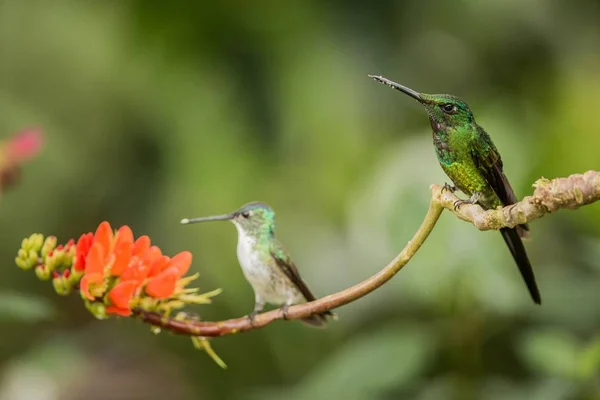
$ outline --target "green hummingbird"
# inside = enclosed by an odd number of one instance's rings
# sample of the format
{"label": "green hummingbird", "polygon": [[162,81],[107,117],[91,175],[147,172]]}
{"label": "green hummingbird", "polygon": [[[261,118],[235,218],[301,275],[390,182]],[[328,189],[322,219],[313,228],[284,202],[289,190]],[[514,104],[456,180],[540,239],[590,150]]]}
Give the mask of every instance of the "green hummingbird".
{"label": "green hummingbird", "polygon": [[[433,141],[438,160],[442,168],[456,186],[444,185],[446,189],[453,191],[457,188],[470,197],[468,200],[460,200],[455,203],[455,209],[463,204],[478,204],[485,209],[492,209],[517,203],[517,198],[503,170],[503,163],[499,152],[486,131],[476,123],[472,112],[466,102],[454,96],[446,94],[427,94],[418,92],[380,76],[368,75],[374,80],[400,91],[417,100],[427,111],[433,132]],[[512,228],[502,228],[500,231],[518,267],[533,300],[537,304],[541,304],[541,297],[536,282],[533,270],[521,239],[529,235],[529,228],[526,223]]]}
{"label": "green hummingbird", "polygon": [[[250,202],[232,213],[214,216],[190,219],[183,219],[180,223],[185,224],[212,221],[231,221],[237,227],[238,235],[237,256],[244,275],[254,291],[255,297],[255,304],[254,309],[248,316],[251,322],[259,312],[264,309],[265,303],[281,306],[284,316],[289,306],[314,301],[315,297],[300,276],[297,268],[290,256],[282,244],[275,236],[275,213],[270,206],[262,202]],[[311,315],[301,321],[313,326],[322,327],[326,324],[326,316],[334,316],[330,311],[319,314]]]}

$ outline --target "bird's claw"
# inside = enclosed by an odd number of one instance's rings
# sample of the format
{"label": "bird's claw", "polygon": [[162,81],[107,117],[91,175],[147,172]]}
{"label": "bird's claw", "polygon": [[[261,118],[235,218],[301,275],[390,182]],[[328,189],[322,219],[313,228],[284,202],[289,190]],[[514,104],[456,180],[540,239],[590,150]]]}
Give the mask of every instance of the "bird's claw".
{"label": "bird's claw", "polygon": [[442,192],[447,191],[451,193],[454,193],[457,189],[457,187],[451,185],[446,182],[445,182],[441,190]]}
{"label": "bird's claw", "polygon": [[454,206],[454,210],[457,211],[459,207],[465,204],[471,204],[469,205],[477,204],[480,199],[481,195],[480,193],[476,192],[472,194],[472,195],[469,199],[465,200],[460,199],[455,201],[453,204]]}
{"label": "bird's claw", "polygon": [[280,307],[281,313],[282,311],[283,320],[287,320],[288,318],[287,309],[288,311],[289,305],[285,304]]}
{"label": "bird's claw", "polygon": [[247,317],[251,325],[253,325],[255,319],[259,312],[255,310],[247,315]]}
{"label": "bird's claw", "polygon": [[460,199],[458,200],[457,200],[453,203],[454,207],[454,211],[457,211],[459,207],[465,204],[470,204],[469,200],[464,200]]}

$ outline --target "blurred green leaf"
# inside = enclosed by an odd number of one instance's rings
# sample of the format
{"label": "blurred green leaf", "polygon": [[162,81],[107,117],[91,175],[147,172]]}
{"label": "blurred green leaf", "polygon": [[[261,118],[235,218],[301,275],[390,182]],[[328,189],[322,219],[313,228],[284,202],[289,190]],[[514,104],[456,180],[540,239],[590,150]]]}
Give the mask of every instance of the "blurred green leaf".
{"label": "blurred green leaf", "polygon": [[[418,104],[366,78],[368,73],[381,74],[421,91],[455,93],[469,102],[479,123],[490,133],[503,158],[505,170],[518,197],[531,193],[531,183],[541,176],[563,176],[597,167],[599,139],[596,106],[600,77],[600,8],[595,1],[548,2],[543,0],[493,2],[401,1],[379,2],[260,2],[251,10],[235,0],[183,8],[183,2],[0,1],[0,128],[5,134],[36,123],[49,134],[44,154],[24,168],[20,185],[2,198],[0,255],[12,261],[16,243],[33,232],[56,234],[62,241],[95,228],[101,220],[130,225],[172,254],[185,249],[194,252],[194,272],[202,272],[203,288],[223,287],[227,293],[201,316],[210,320],[246,313],[254,298],[235,257],[235,228],[226,224],[194,229],[177,227],[182,217],[230,211],[250,200],[265,200],[277,210],[278,232],[307,282],[318,296],[337,291],[368,277],[395,256],[417,228],[429,204],[428,184],[448,181],[436,159],[425,111]],[[143,342],[141,353],[174,355],[162,361],[196,387],[189,399],[248,397],[248,393],[274,388],[274,398],[296,397],[375,397],[387,388],[399,398],[447,399],[464,397],[468,389],[486,399],[565,399],[570,388],[575,394],[597,370],[595,343],[577,345],[571,335],[594,337],[600,318],[600,206],[592,205],[573,212],[562,212],[532,223],[533,240],[526,244],[544,300],[542,308],[532,304],[504,243],[495,232],[483,232],[445,212],[422,250],[400,274],[378,291],[339,310],[341,321],[325,331],[307,331],[291,322],[220,340],[219,351],[232,367],[225,373],[193,352],[185,339],[163,335]],[[4,329],[0,360],[10,360],[57,327],[46,324],[35,329]],[[52,317],[45,302],[27,295],[5,300],[0,307],[4,320],[32,320]],[[561,326],[568,339],[523,338],[519,359],[510,350],[513,338],[547,326]],[[6,267],[1,279],[5,287],[31,292],[43,289],[37,280]],[[90,324],[89,315],[74,298],[69,321],[59,335],[71,343],[75,326]],[[114,383],[109,367],[82,378],[81,385]],[[51,363],[75,364],[54,341]],[[117,319],[100,325],[144,331],[147,327]],[[35,389],[29,374],[15,371],[19,388]],[[117,361],[131,352],[114,347],[120,340],[106,345]],[[153,384],[139,363],[137,368],[124,368]],[[472,353],[482,356],[483,368],[470,366]],[[387,322],[410,323],[410,327],[381,328]],[[489,381],[496,378],[498,395],[492,396]],[[163,398],[154,391],[144,399]],[[457,357],[445,356],[449,347]]]}
{"label": "blurred green leaf", "polygon": [[580,353],[577,368],[578,375],[582,380],[586,381],[594,377],[598,377],[600,374],[600,334],[588,344]]}
{"label": "blurred green leaf", "polygon": [[338,398],[348,400],[372,398],[375,393],[382,393],[391,388],[409,386],[413,385],[413,381],[424,369],[428,364],[433,342],[425,327],[394,325],[378,329],[371,333],[364,334],[349,341],[331,357],[316,367],[309,376],[298,384],[293,393],[293,399]]}
{"label": "blurred green leaf", "polygon": [[525,362],[529,365],[531,369],[539,373],[552,375],[557,377],[566,378],[575,378],[577,373],[577,366],[579,346],[575,337],[568,332],[557,330],[546,330],[529,332],[524,335],[520,343],[520,352]]}
{"label": "blurred green leaf", "polygon": [[41,320],[48,320],[53,318],[55,314],[55,310],[47,299],[27,294],[28,295],[5,291],[0,293],[0,322],[11,322],[15,321],[26,322],[37,322]]}
{"label": "blurred green leaf", "polygon": [[573,394],[573,383],[567,380],[554,378],[550,379],[543,379],[535,380],[521,384],[507,379],[492,378],[487,380],[483,386],[479,398],[484,398],[487,400],[564,400],[574,398],[568,396]]}

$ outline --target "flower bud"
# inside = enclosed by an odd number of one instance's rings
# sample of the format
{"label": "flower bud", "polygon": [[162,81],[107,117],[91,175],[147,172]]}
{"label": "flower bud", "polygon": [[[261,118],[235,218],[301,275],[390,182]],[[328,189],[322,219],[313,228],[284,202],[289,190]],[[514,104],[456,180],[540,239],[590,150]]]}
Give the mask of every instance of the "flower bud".
{"label": "flower bud", "polygon": [[38,279],[43,280],[49,280],[51,275],[51,271],[43,264],[36,266],[35,268],[35,272]]}
{"label": "flower bud", "polygon": [[41,251],[42,258],[46,258],[52,250],[54,250],[57,244],[57,238],[54,236],[48,236],[44,242]]}
{"label": "flower bud", "polygon": [[64,296],[69,295],[71,292],[72,286],[68,280],[64,276],[60,275],[58,276],[53,278],[52,281],[53,286],[57,294]]}
{"label": "flower bud", "polygon": [[16,265],[20,268],[24,270],[26,270],[30,269],[30,267],[28,263],[24,260],[22,258],[16,257],[15,260]]}
{"label": "flower bud", "polygon": [[106,310],[106,306],[102,303],[98,302],[85,301],[85,305],[88,310],[96,318],[101,320],[107,318]]}
{"label": "flower bud", "polygon": [[29,252],[23,248],[22,248],[18,250],[17,258],[16,256],[15,261],[16,263],[21,269],[26,270],[30,269],[35,265],[32,265],[29,261]]}
{"label": "flower bud", "polygon": [[28,256],[28,262],[31,267],[30,268],[38,264],[39,256],[38,258],[38,253],[32,250],[30,250]]}
{"label": "flower bud", "polygon": [[39,234],[32,234],[29,239],[30,247],[31,245],[31,250],[35,251],[36,253],[40,251],[43,245],[44,237],[43,235],[38,233]]}
{"label": "flower bud", "polygon": [[84,271],[80,271],[76,270],[75,266],[73,265],[70,270],[71,272],[68,278],[73,286],[79,282],[84,275],[85,273]]}

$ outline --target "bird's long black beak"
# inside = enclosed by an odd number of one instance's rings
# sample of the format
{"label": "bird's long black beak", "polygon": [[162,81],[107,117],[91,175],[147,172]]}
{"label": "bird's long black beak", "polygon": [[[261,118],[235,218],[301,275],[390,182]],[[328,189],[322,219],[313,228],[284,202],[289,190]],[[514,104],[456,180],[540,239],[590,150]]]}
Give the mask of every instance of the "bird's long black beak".
{"label": "bird's long black beak", "polygon": [[224,221],[233,219],[235,216],[234,212],[229,214],[225,214],[213,216],[196,218],[192,219],[183,219],[181,220],[181,224],[188,224],[204,222],[215,221]]}
{"label": "bird's long black beak", "polygon": [[392,88],[400,91],[406,94],[420,102],[424,101],[419,93],[409,88],[399,84],[381,76],[371,75],[367,75],[372,78],[376,81]]}

